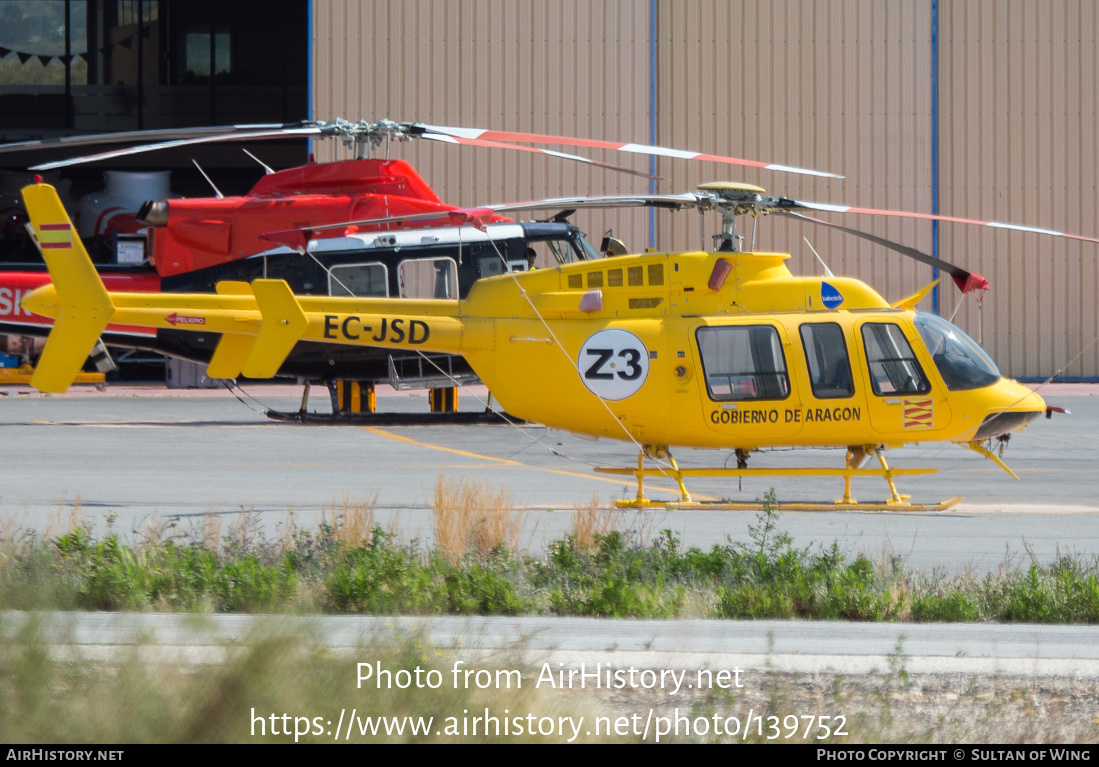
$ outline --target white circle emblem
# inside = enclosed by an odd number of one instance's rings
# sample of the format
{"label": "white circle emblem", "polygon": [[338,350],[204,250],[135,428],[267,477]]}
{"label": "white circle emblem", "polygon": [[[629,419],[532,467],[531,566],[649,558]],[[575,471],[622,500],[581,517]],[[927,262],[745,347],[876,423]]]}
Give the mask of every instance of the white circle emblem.
{"label": "white circle emblem", "polygon": [[619,329],[608,329],[597,332],[588,338],[581,347],[577,363],[580,375],[585,385],[591,392],[604,399],[615,401],[625,399],[636,393],[644,383],[649,370],[649,352],[638,337],[627,331]]}

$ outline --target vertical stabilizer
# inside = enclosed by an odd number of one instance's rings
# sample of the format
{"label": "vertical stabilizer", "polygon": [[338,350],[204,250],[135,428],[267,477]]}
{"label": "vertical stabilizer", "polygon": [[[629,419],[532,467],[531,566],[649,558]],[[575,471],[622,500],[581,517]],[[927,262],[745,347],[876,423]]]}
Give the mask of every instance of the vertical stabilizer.
{"label": "vertical stabilizer", "polygon": [[243,366],[242,374],[251,378],[269,378],[274,376],[308,326],[308,320],[286,282],[282,280],[258,279],[251,284],[262,319],[261,329]]}
{"label": "vertical stabilizer", "polygon": [[64,392],[80,371],[92,348],[107,325],[114,311],[114,307],[54,188],[45,184],[36,184],[23,189],[24,201],[40,248],[49,270],[57,295],[57,315],[44,352],[38,363],[31,384],[41,391],[50,392]]}

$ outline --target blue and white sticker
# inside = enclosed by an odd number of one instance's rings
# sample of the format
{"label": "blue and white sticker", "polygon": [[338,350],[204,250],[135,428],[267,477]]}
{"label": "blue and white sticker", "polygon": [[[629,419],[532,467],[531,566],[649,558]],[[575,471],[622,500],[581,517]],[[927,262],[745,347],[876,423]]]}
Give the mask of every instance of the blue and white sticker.
{"label": "blue and white sticker", "polygon": [[615,401],[626,399],[636,393],[645,382],[649,369],[649,352],[638,337],[627,331],[619,329],[607,329],[595,333],[585,341],[580,350],[577,362],[581,378],[587,388],[594,394],[606,400]]}
{"label": "blue and white sticker", "polygon": [[837,288],[826,282],[822,281],[821,286],[821,298],[822,302],[826,308],[831,309],[839,307],[843,303],[844,298]]}

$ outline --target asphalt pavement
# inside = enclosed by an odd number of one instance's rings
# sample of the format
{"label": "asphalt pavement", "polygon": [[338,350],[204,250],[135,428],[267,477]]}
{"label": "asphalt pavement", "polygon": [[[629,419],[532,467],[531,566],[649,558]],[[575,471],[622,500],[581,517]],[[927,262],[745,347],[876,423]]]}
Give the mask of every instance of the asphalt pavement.
{"label": "asphalt pavement", "polygon": [[[140,531],[148,524],[198,525],[210,513],[228,522],[252,514],[268,535],[276,535],[292,518],[298,526],[310,526],[345,501],[373,503],[379,523],[425,542],[431,539],[430,503],[439,478],[503,487],[523,512],[525,541],[534,550],[569,531],[577,509],[633,496],[632,479],[595,474],[594,466],[629,466],[637,460],[633,445],[609,440],[596,441],[535,425],[311,425],[270,420],[265,410],[295,411],[301,400],[298,386],[246,386],[234,396],[223,390],[171,390],[153,387],[112,387],[105,393],[77,386],[69,394],[48,396],[17,388],[3,390],[0,403],[0,514],[19,527],[45,531],[65,526],[73,506],[101,532],[110,518],[119,531]],[[1099,556],[1099,502],[1094,491],[1099,467],[1092,427],[1099,415],[1097,386],[1052,384],[1041,391],[1050,404],[1066,406],[1072,414],[1039,421],[1012,439],[1003,458],[1022,478],[1017,482],[987,460],[958,446],[931,444],[889,452],[892,467],[937,467],[937,474],[899,478],[900,489],[925,504],[964,495],[965,501],[945,512],[784,512],[781,525],[802,545],[829,545],[837,539],[845,551],[904,561],[916,569],[985,572],[1035,557],[1043,562],[1062,554]],[[747,512],[661,509],[623,512],[618,524],[645,540],[668,528],[687,545],[708,546],[746,538],[757,515]],[[754,501],[773,486],[781,500],[833,500],[843,492],[839,478],[692,479],[688,486],[697,498]],[[783,450],[752,456],[752,466],[842,466],[841,450]],[[426,393],[381,391],[378,411],[426,413]],[[681,468],[729,465],[731,454],[720,451],[679,450],[675,453]],[[884,499],[887,491],[880,480],[856,480],[854,490],[859,500]],[[461,393],[463,411],[484,411],[488,395],[480,388]],[[675,500],[672,481],[648,481],[650,497]],[[323,413],[329,411],[326,393],[314,391],[310,406]]]}

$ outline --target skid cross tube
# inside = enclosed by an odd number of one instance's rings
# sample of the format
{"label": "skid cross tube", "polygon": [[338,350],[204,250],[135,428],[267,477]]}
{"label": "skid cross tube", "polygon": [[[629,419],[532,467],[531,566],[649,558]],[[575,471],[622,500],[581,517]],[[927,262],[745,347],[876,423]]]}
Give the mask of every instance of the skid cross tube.
{"label": "skid cross tube", "polygon": [[[697,502],[692,499],[684,483],[686,477],[755,477],[768,476],[791,477],[843,477],[845,485],[843,498],[831,503],[782,503],[779,507],[789,510],[847,509],[864,510],[885,508],[891,510],[940,510],[954,505],[962,499],[956,497],[937,504],[908,504],[909,495],[900,495],[893,481],[894,477],[937,473],[938,469],[922,468],[890,468],[878,446],[857,447],[849,450],[845,468],[730,468],[722,467],[681,469],[666,448],[648,447],[638,455],[637,468],[595,467],[597,473],[625,476],[633,475],[638,483],[636,499],[616,501],[616,505],[623,507],[645,508],[673,506],[680,508],[718,508],[741,509],[757,508],[759,504],[737,503],[727,501]],[[851,495],[851,480],[855,477],[880,477],[888,483],[892,495],[886,502],[860,503]],[[674,478],[679,487],[680,497],[675,501],[655,501],[645,497],[644,477],[663,477]],[[858,468],[870,454],[878,459],[881,468]],[[645,458],[665,460],[669,466],[646,468]]]}

